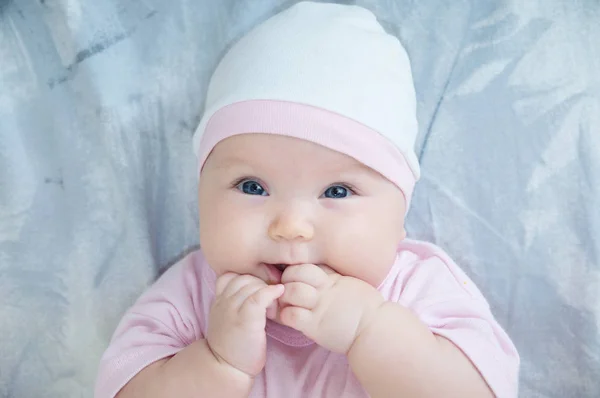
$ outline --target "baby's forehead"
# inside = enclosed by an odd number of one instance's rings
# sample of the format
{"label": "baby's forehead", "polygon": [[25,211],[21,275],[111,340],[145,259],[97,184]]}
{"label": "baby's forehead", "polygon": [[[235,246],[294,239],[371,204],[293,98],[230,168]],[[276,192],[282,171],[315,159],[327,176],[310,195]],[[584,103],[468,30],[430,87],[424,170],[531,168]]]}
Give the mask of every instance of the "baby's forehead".
{"label": "baby's forehead", "polygon": [[249,134],[242,134],[230,137],[218,143],[214,148],[207,160],[207,166],[221,169],[250,167],[266,169],[303,168],[308,170],[313,169],[324,172],[369,173],[380,174],[355,159],[347,155],[306,140],[275,134],[253,133]]}

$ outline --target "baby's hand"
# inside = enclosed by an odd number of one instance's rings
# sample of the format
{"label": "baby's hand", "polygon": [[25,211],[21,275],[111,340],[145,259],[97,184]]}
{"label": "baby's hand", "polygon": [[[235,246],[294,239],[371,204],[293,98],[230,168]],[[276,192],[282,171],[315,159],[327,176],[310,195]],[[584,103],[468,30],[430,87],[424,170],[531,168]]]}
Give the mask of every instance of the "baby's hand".
{"label": "baby's hand", "polygon": [[284,270],[281,281],[285,287],[285,291],[279,300],[280,310],[279,318],[283,324],[298,330],[302,332],[318,344],[334,352],[347,354],[356,338],[378,308],[385,301],[377,290],[362,280],[338,274],[328,267],[309,264],[290,266]]}
{"label": "baby's hand", "polygon": [[250,275],[240,275],[232,273],[227,273],[217,278],[216,289],[216,296],[211,308],[206,339],[210,348],[217,359],[252,377],[260,373],[264,367],[266,359],[266,334],[265,330],[266,320],[268,309],[270,317],[274,316],[276,301],[284,292],[284,287],[280,285],[268,285],[262,280]]}

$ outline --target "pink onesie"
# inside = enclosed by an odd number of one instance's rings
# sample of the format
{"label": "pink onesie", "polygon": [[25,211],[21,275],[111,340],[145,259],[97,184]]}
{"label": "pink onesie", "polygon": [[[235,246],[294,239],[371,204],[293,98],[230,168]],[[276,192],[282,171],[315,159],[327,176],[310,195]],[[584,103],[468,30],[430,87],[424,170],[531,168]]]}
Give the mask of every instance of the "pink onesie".
{"label": "pink onesie", "polygon": [[[514,345],[492,316],[487,302],[473,283],[439,247],[423,242],[405,240],[399,248],[396,260],[388,275],[378,289],[386,299],[411,309],[434,333],[450,340],[468,356],[483,376],[498,398],[517,397],[519,358]],[[205,336],[210,305],[213,300],[216,276],[203,257],[201,251],[195,251],[173,266],[147,291],[123,317],[100,364],[95,394],[95,398],[112,398],[138,372],[155,361],[173,355],[194,341]],[[299,397],[368,397],[353,374],[345,357],[331,352],[317,345],[297,331],[269,321],[267,325],[267,360],[265,368],[256,379],[250,397],[294,398]]]}

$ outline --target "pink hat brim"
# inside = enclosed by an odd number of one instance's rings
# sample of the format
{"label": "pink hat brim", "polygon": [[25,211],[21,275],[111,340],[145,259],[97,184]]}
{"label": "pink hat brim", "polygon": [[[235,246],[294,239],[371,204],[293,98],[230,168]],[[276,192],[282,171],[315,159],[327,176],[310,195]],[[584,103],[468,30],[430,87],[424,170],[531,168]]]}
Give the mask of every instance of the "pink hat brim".
{"label": "pink hat brim", "polygon": [[303,139],[347,155],[378,172],[397,186],[403,193],[406,199],[408,209],[416,181],[415,177],[404,156],[396,146],[376,131],[352,119],[317,107],[293,102],[272,100],[251,100],[230,104],[220,109],[212,115],[205,128],[197,152],[199,172],[213,149],[219,142],[229,137],[246,133],[256,133],[275,134]]}

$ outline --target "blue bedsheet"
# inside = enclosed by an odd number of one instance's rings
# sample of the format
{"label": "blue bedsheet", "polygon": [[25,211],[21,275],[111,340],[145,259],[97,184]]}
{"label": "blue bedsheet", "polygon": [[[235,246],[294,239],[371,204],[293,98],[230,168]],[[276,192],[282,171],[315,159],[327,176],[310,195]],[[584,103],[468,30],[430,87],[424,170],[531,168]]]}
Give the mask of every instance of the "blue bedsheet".
{"label": "blue bedsheet", "polygon": [[[208,78],[224,48],[257,22],[289,5],[292,1],[193,0],[0,0],[0,397],[91,397],[98,361],[122,313],[158,274],[197,244],[195,160],[191,148],[191,135],[200,118]],[[600,94],[600,3],[594,0],[453,1],[368,0],[353,2],[373,9],[387,29],[402,39],[411,57],[419,103],[420,136],[417,144],[423,172],[408,220],[409,236],[432,241],[445,248],[478,284],[522,355],[521,397],[600,397]]]}

